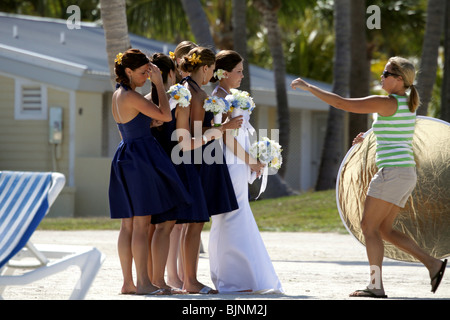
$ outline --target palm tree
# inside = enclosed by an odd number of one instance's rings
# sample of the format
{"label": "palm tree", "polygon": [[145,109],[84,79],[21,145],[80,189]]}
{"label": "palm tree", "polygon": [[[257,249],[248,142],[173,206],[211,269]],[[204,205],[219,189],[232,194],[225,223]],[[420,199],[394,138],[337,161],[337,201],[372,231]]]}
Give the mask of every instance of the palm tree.
{"label": "palm tree", "polygon": [[247,40],[246,25],[247,21],[246,17],[247,9],[247,0],[232,0],[232,21],[234,50],[238,52],[244,59],[244,74],[246,75],[243,79],[241,83],[240,89],[251,93],[251,86],[249,72],[249,66],[247,50]]}
{"label": "palm tree", "polygon": [[[370,60],[367,43],[366,34],[366,1],[362,0],[351,0],[351,67],[349,83],[350,89],[350,97],[361,97],[368,96],[370,92]],[[349,113],[348,144],[350,146],[353,139],[358,133],[366,131],[368,126],[368,116],[365,114],[361,114]]]}
{"label": "palm tree", "polygon": [[428,103],[430,102],[434,84],[436,79],[437,67],[438,53],[444,22],[444,17],[446,0],[429,0],[427,10],[427,15],[425,32],[422,50],[419,77],[418,75],[417,84],[418,89],[422,102],[421,106],[416,113],[423,115],[427,115],[428,107]]}
{"label": "palm tree", "polygon": [[178,43],[184,40],[195,40],[189,29],[188,21],[180,0],[166,0],[162,1],[146,0],[128,1],[127,8],[127,15],[129,31],[133,33],[141,35],[151,39],[174,43]]}
{"label": "palm tree", "polygon": [[106,50],[107,52],[111,83],[114,88],[115,82],[114,61],[117,53],[125,51],[131,47],[128,32],[125,0],[100,0],[101,9],[101,13],[106,42]]}
{"label": "palm tree", "polygon": [[283,148],[283,158],[285,163],[277,173],[282,177],[284,177],[285,170],[288,157],[289,135],[289,128],[290,124],[289,117],[289,111],[287,97],[285,74],[286,76],[285,63],[282,42],[282,36],[279,27],[277,13],[281,6],[281,0],[254,0],[254,5],[262,15],[263,23],[267,30],[268,43],[273,60],[273,68],[278,109],[279,141]]}
{"label": "palm tree", "polygon": [[[327,127],[323,151],[322,150],[321,164],[319,170],[319,174],[315,190],[324,190],[331,189],[335,187],[338,169],[343,157],[344,125],[344,112],[330,106],[327,123]],[[334,22],[336,46],[335,47],[333,85],[333,92],[342,96],[348,96],[349,88],[350,58],[350,0],[335,0],[334,5]]]}
{"label": "palm tree", "polygon": [[450,122],[450,3],[446,2],[445,26],[444,47],[444,73],[442,86],[441,91],[441,114],[440,118],[445,121]]}
{"label": "palm tree", "polygon": [[196,43],[202,46],[206,46],[210,48],[215,48],[215,44],[210,31],[210,27],[205,13],[201,4],[200,0],[181,0],[182,5],[185,12],[186,13],[191,30],[195,37]]}

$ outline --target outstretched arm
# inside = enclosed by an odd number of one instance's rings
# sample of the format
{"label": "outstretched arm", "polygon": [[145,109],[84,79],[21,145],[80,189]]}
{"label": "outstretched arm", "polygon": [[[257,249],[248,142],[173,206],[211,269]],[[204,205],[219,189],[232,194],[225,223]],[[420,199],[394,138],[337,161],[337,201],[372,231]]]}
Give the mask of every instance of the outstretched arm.
{"label": "outstretched arm", "polygon": [[344,98],[334,93],[323,90],[306,82],[302,78],[298,78],[291,82],[291,86],[294,90],[297,88],[310,92],[315,96],[330,105],[338,109],[354,113],[366,114],[371,113],[378,113],[383,116],[389,116],[395,113],[397,108],[397,102],[395,98],[388,96],[380,96],[376,95],[360,98]]}

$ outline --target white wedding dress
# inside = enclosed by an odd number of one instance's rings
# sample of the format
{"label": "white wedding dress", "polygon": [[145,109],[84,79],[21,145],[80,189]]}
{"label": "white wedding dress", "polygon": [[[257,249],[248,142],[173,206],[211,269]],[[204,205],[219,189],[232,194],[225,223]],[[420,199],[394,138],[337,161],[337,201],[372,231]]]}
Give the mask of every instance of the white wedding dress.
{"label": "white wedding dress", "polygon": [[[217,290],[221,293],[236,293],[244,291],[249,291],[260,294],[265,293],[284,293],[267,251],[249,204],[248,182],[250,178],[250,167],[234,155],[233,151],[224,146],[226,160],[238,203],[239,209],[227,213],[211,216],[212,224],[210,232],[209,245],[210,266],[211,278]],[[244,110],[244,124],[239,130],[239,134],[235,137],[237,142],[248,152],[250,144],[249,131],[254,130],[249,123],[249,113]]]}

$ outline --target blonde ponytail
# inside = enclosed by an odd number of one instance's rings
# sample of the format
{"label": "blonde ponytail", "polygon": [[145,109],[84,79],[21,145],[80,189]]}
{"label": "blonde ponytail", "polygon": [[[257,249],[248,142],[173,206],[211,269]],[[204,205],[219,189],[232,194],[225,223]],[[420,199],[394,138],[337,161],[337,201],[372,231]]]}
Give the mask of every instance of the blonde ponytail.
{"label": "blonde ponytail", "polygon": [[420,99],[419,94],[417,90],[414,85],[411,85],[410,87],[411,89],[410,94],[408,100],[408,105],[410,112],[415,112],[419,106],[421,102]]}
{"label": "blonde ponytail", "polygon": [[389,60],[393,73],[397,74],[401,76],[403,80],[405,89],[410,88],[411,90],[408,100],[408,105],[410,112],[415,112],[418,107],[419,107],[420,103],[420,98],[417,90],[413,84],[416,74],[415,68],[413,64],[408,60],[404,58],[400,57],[391,57]]}

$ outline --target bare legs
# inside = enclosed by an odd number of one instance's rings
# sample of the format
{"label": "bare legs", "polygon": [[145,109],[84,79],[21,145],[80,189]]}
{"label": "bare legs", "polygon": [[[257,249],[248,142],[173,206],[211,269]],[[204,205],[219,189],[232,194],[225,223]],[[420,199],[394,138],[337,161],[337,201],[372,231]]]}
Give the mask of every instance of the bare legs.
{"label": "bare legs", "polygon": [[[137,217],[137,216],[133,218],[122,219],[122,225],[119,233],[118,246],[119,257],[121,264],[124,279],[124,283],[122,289],[122,293],[128,293],[147,294],[156,291],[158,288],[153,285],[149,278],[147,265],[149,252],[149,234],[150,216]],[[137,282],[134,288],[132,277],[132,264],[133,258],[135,262]]]}
{"label": "bare legs", "polygon": [[[198,292],[204,288],[205,286],[197,280],[197,267],[201,236],[201,232],[203,228],[204,223],[189,223],[187,225],[184,243],[184,255],[183,259],[184,263],[184,289],[188,292],[194,293]],[[210,293],[217,293],[213,289]]]}
{"label": "bare legs", "polygon": [[133,257],[131,249],[131,243],[133,227],[133,221],[130,217],[130,219],[122,219],[121,226],[119,234],[118,243],[118,252],[122,270],[123,276],[123,285],[121,291],[122,294],[131,294],[136,293],[136,287],[133,281],[132,272],[132,265]]}
{"label": "bare legs", "polygon": [[[410,254],[423,263],[429,271],[430,277],[433,277],[439,270],[442,264],[440,260],[432,257],[424,251],[410,238],[406,235],[393,229],[393,223],[400,210],[398,206],[380,199],[367,196],[364,209],[363,217],[361,223],[361,227],[365,238],[367,255],[371,269],[371,281],[368,287],[370,291],[378,295],[384,294],[384,290],[382,280],[382,263],[384,255],[384,250],[383,239],[391,243],[406,252]],[[376,272],[380,279],[375,279],[372,271]],[[351,295],[358,296],[357,292]]]}
{"label": "bare legs", "polygon": [[[178,260],[181,260],[181,256],[182,256],[180,248],[181,241],[183,229],[183,224],[176,224],[173,229],[170,235],[170,244],[167,262],[167,284],[173,288],[178,288],[178,289],[182,288],[183,284],[182,278],[182,274],[180,274],[179,270],[183,270],[177,265]],[[182,267],[182,261],[180,261],[181,265]]]}
{"label": "bare legs", "polygon": [[171,289],[166,283],[164,277],[165,269],[169,250],[171,233],[175,224],[175,221],[167,221],[162,223],[156,224],[156,229],[154,233],[153,237],[151,241],[151,245],[153,264],[153,283],[158,287],[166,289]]}

